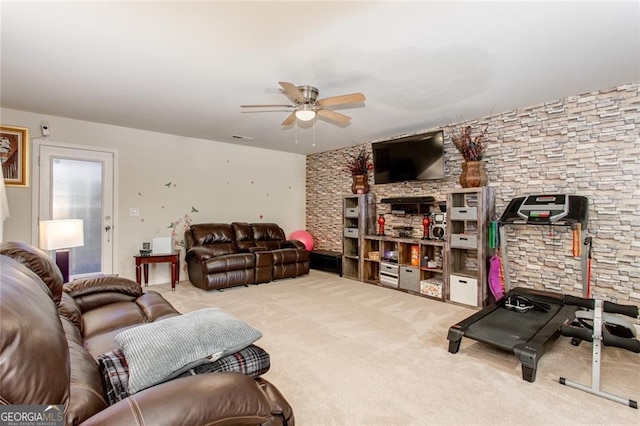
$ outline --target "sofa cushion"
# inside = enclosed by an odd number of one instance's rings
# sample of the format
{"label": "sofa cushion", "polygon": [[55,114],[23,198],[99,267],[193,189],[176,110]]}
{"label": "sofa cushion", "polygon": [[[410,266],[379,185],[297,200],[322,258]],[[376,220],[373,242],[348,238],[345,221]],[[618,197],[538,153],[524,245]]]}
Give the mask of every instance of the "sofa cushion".
{"label": "sofa cushion", "polygon": [[137,297],[141,296],[143,292],[140,284],[134,281],[116,276],[105,276],[95,278],[74,280],[64,285],[64,291],[75,297],[98,293],[103,293],[110,291],[124,294],[130,296]]}
{"label": "sofa cushion", "polygon": [[307,250],[303,250],[289,248],[289,249],[272,250],[273,257],[273,261],[274,265],[289,263],[294,263],[309,262],[310,258],[310,254]]}
{"label": "sofa cushion", "polygon": [[215,360],[238,351],[259,339],[263,335],[257,330],[217,308],[207,308],[126,330],[116,336],[114,340],[122,348],[129,367],[130,378],[129,383],[129,392],[134,393],[163,381],[173,373],[188,364],[204,358]]}
{"label": "sofa cushion", "polygon": [[158,293],[151,290],[136,298],[125,297],[121,300],[119,294],[108,292],[102,296],[106,299],[101,304],[84,311],[83,315],[84,339],[89,339],[97,335],[119,329],[127,326],[150,322],[169,317],[179,315],[179,312]]}
{"label": "sofa cushion", "polygon": [[122,302],[127,302],[131,303],[135,302],[136,298],[137,297],[124,294],[125,293],[111,292],[108,291],[103,293],[93,293],[74,297],[74,299],[81,310],[83,314],[94,309],[113,303]]}
{"label": "sofa cushion", "polygon": [[19,242],[5,242],[0,244],[0,254],[14,259],[25,265],[26,267],[39,276],[42,281],[49,289],[52,295],[54,301],[57,305],[61,299],[63,284],[63,278],[59,269],[51,257],[45,252],[37,248],[27,244]]}
{"label": "sofa cushion", "polygon": [[217,256],[239,252],[235,240],[235,234],[231,224],[213,223],[211,224],[202,224],[192,225],[190,229],[193,237],[194,246],[201,246],[210,249],[213,256]]}
{"label": "sofa cushion", "polygon": [[135,303],[127,301],[116,302],[96,308],[84,313],[83,320],[84,337],[87,341],[96,336],[99,336],[114,330],[121,330],[123,328],[146,323],[146,317]]}
{"label": "sofa cushion", "polygon": [[256,247],[254,240],[253,231],[250,223],[243,222],[233,222],[232,224],[235,234],[236,243],[240,250],[249,250]]}
{"label": "sofa cushion", "polygon": [[270,250],[279,249],[283,247],[286,240],[284,232],[277,223],[255,223],[252,224],[254,240],[257,246],[261,247],[265,247]]}

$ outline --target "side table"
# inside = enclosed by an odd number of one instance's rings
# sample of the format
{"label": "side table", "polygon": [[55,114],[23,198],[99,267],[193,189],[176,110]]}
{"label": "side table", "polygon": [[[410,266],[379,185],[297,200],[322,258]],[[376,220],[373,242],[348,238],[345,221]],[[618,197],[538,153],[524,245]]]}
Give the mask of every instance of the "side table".
{"label": "side table", "polygon": [[148,286],[148,265],[152,263],[162,263],[169,262],[171,269],[171,287],[172,291],[175,291],[175,286],[178,282],[179,278],[179,252],[172,252],[174,253],[160,254],[154,254],[142,256],[143,255],[135,255],[136,273],[136,282],[141,285],[141,266],[144,266],[144,274],[145,286]]}

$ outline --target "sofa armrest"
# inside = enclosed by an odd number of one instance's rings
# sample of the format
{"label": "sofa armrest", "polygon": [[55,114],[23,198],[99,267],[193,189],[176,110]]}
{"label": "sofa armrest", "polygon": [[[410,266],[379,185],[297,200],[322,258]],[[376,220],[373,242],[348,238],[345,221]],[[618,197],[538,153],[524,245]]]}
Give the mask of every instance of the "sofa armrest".
{"label": "sofa armrest", "polygon": [[272,410],[270,398],[260,384],[253,379],[240,373],[217,373],[192,376],[173,380],[141,391],[124,399],[89,418],[83,425],[119,425],[128,426],[134,424],[163,425],[190,424],[265,424],[273,415],[281,416],[282,408],[275,404]]}
{"label": "sofa armrest", "polygon": [[306,246],[301,241],[297,240],[286,240],[283,246],[285,248],[291,248],[302,249],[306,250]]}
{"label": "sofa armrest", "polygon": [[209,249],[205,247],[199,246],[190,248],[185,255],[185,259],[188,263],[190,261],[197,260],[203,262],[211,258],[216,257],[213,252]]}
{"label": "sofa armrest", "polygon": [[63,288],[64,292],[70,295],[74,298],[91,294],[113,292],[120,293],[134,297],[140,297],[143,293],[141,286],[137,283],[129,279],[115,276],[105,276],[103,277],[75,280],[65,284]]}
{"label": "sofa armrest", "polygon": [[282,422],[271,422],[268,424],[282,424],[286,426],[295,426],[295,417],[292,408],[282,393],[271,383],[262,377],[259,377],[255,379],[270,400],[271,404],[271,411],[273,416],[281,418]]}

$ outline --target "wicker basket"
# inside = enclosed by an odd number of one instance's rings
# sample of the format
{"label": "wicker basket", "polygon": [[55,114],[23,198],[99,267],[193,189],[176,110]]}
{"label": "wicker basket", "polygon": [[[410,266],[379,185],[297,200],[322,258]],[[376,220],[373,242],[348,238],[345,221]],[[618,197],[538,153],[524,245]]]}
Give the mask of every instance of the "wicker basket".
{"label": "wicker basket", "polygon": [[367,256],[369,260],[379,261],[380,259],[380,252],[378,251],[370,251]]}

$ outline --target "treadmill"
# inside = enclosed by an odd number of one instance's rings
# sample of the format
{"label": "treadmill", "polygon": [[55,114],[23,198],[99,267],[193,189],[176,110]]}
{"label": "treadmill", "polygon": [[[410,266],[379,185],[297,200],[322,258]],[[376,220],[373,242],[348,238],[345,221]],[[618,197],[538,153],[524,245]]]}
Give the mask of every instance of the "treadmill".
{"label": "treadmill", "polygon": [[[587,236],[588,214],[588,201],[586,197],[563,194],[542,194],[515,198],[510,202],[499,221],[500,242],[505,280],[506,295],[499,300],[451,327],[448,332],[449,352],[454,354],[459,351],[461,340],[465,337],[512,352],[517,356],[522,366],[522,379],[531,382],[535,381],[538,360],[542,357],[548,345],[560,335],[560,325],[573,319],[577,306],[564,304],[564,296],[560,294],[517,287],[511,289],[506,234],[506,226],[569,226],[576,232],[579,228],[580,246],[591,244],[591,239]],[[588,287],[587,250],[581,250],[583,293],[587,298]],[[520,309],[518,300],[526,301],[528,310]]]}

